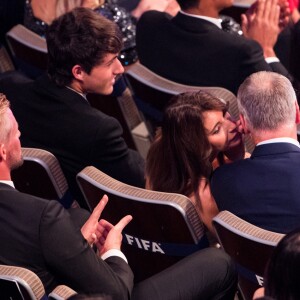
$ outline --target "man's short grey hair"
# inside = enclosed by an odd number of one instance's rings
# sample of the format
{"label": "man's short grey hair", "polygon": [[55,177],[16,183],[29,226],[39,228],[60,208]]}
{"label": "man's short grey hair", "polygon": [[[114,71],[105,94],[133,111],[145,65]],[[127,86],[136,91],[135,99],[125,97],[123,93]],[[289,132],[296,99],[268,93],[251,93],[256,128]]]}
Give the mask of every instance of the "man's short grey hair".
{"label": "man's short grey hair", "polygon": [[12,124],[7,114],[7,110],[9,109],[10,105],[10,104],[5,95],[1,93],[0,94],[0,143],[4,143],[6,142],[8,138],[12,128]]}
{"label": "man's short grey hair", "polygon": [[237,97],[239,110],[244,116],[249,125],[250,129],[264,131],[275,130],[282,126],[291,126],[295,124],[296,112],[296,108],[295,103],[296,99],[296,95],[291,83],[287,78],[279,74],[271,72],[261,71],[263,72],[258,72],[251,75],[243,82],[238,91]]}

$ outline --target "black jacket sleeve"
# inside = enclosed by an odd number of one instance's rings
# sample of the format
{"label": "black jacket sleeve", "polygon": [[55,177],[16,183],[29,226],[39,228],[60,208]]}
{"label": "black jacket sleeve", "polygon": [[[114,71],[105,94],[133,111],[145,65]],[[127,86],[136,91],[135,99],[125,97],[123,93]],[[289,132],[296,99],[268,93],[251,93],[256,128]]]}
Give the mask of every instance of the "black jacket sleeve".
{"label": "black jacket sleeve", "polygon": [[79,293],[109,294],[114,299],[128,299],[133,287],[133,275],[131,270],[127,263],[121,258],[116,256],[108,258],[104,261],[95,254],[82,235],[79,227],[74,224],[70,215],[62,206],[55,201],[50,201],[43,213],[40,226],[40,240],[43,253],[47,266],[58,280],[61,284],[65,284],[69,286]]}

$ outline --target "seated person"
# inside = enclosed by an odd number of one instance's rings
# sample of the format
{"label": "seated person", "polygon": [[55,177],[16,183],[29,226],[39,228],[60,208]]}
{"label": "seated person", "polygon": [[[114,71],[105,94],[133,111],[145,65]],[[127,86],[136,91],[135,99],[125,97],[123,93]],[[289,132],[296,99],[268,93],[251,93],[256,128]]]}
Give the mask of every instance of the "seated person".
{"label": "seated person", "polygon": [[45,36],[46,28],[51,24],[54,19],[75,8],[80,6],[90,8],[117,24],[123,36],[123,48],[120,54],[119,59],[125,67],[137,61],[136,42],[135,43],[136,29],[136,20],[145,10],[156,9],[164,10],[168,7],[170,0],[142,0],[131,14],[128,11],[118,4],[119,0],[49,0],[26,0],[25,16],[24,21],[25,26],[31,30],[42,36]]}
{"label": "seated person", "polygon": [[[0,215],[0,238],[3,242],[0,248],[0,264],[25,267],[37,274],[41,280],[48,294],[56,285],[63,284],[67,285],[79,293],[92,295],[102,294],[111,296],[111,299],[154,299],[161,300],[168,299],[179,300],[186,295],[190,299],[233,299],[236,288],[236,273],[233,263],[227,255],[218,249],[206,249],[196,252],[165,270],[133,286],[133,275],[125,256],[121,251],[122,230],[133,218],[129,215],[125,216],[115,226],[103,219],[99,220],[101,214],[107,203],[108,197],[104,196],[86,222],[86,211],[79,208],[65,210],[58,201],[46,200],[16,191],[11,180],[11,171],[22,164],[22,156],[18,123],[9,107],[9,103],[4,95],[0,93]],[[94,244],[98,250],[97,255],[92,248]]]}
{"label": "seated person", "polygon": [[[264,288],[259,289],[255,294],[254,299],[270,299],[277,300],[286,299],[293,300],[300,299],[300,288],[299,284],[300,270],[300,233],[299,228],[287,234],[278,244],[274,250],[266,268],[264,279]],[[264,293],[264,298],[258,298],[258,297]]]}
{"label": "seated person", "polygon": [[[299,72],[300,67],[299,56],[299,41],[300,31],[299,12],[298,8],[299,0],[288,0],[288,2],[280,0],[278,2],[281,7],[281,16],[285,18],[280,19],[281,31],[278,36],[278,40],[274,46],[274,50],[281,63],[282,63],[294,78],[294,86],[298,88],[300,79]],[[242,20],[242,24],[247,24],[247,15],[255,9],[257,2],[254,2],[251,6],[246,13],[241,15]],[[245,28],[242,30],[246,32]]]}
{"label": "seated person", "polygon": [[177,193],[182,194],[190,198],[195,205],[201,219],[208,229],[213,233],[212,219],[218,212],[215,202],[210,193],[209,180],[212,170],[212,166],[216,167],[220,164],[226,163],[244,158],[245,152],[244,146],[241,135],[238,131],[237,125],[230,117],[229,113],[227,112],[228,106],[225,102],[203,91],[198,92],[184,93],[173,97],[170,103],[166,108],[163,119],[162,126],[157,132],[155,139],[149,150],[146,163],[146,188],[158,191]]}
{"label": "seated person", "polygon": [[250,158],[222,166],[214,171],[211,181],[211,189],[219,210],[226,210],[255,225],[268,230],[280,233],[286,233],[300,226],[300,204],[299,200],[300,188],[298,181],[300,174],[300,147],[297,138],[297,125],[300,120],[299,108],[297,102],[295,92],[289,80],[284,76],[271,72],[259,72],[253,74],[246,79],[239,89],[237,98],[239,107],[241,124],[245,134],[249,134],[256,146]]}
{"label": "seated person", "polygon": [[85,206],[85,202],[82,196],[76,181],[76,176],[84,167],[92,165],[118,180],[135,186],[144,187],[144,161],[138,153],[128,148],[122,136],[122,128],[117,120],[91,107],[86,98],[86,93],[92,93],[108,95],[113,92],[113,86],[118,76],[122,74],[124,70],[117,57],[122,47],[122,39],[116,24],[87,8],[77,8],[53,21],[48,30],[47,40],[48,54],[48,73],[34,81],[27,84],[8,84],[2,85],[2,90],[10,99],[22,132],[22,142],[24,147],[41,148],[54,154],[60,163],[69,185],[71,193],[81,206]]}
{"label": "seated person", "polygon": [[137,49],[140,62],[154,72],[161,76],[173,81],[184,84],[198,86],[217,86],[226,88],[236,94],[239,86],[247,76],[255,72],[263,70],[277,72],[285,76],[290,77],[289,73],[279,61],[273,49],[279,33],[279,9],[276,0],[258,0],[256,8],[250,15],[248,19],[244,17],[243,30],[244,36],[223,31],[219,14],[221,10],[231,6],[233,2],[225,0],[218,1],[206,0],[177,0],[182,10],[174,17],[163,12],[153,11],[145,12],[137,23]]}

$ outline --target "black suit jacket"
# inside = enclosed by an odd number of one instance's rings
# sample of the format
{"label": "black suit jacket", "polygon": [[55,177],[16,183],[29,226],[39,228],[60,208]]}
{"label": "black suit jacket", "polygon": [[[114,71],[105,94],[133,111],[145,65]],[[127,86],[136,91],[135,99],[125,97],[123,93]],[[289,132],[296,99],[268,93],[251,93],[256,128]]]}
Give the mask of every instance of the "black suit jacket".
{"label": "black suit jacket", "polygon": [[281,233],[286,233],[300,226],[300,187],[299,183],[300,171],[300,148],[290,143],[275,143],[257,146],[254,150],[251,158],[224,165],[220,167],[214,172],[211,183],[211,189],[219,210],[228,210],[249,222],[265,229]]}
{"label": "black suit jacket", "polygon": [[262,49],[258,43],[235,34],[231,34],[223,31],[215,25],[208,21],[201,19],[192,17],[179,13],[173,18],[169,15],[165,13],[154,11],[150,11],[143,14],[139,20],[137,26],[137,45],[138,55],[141,63],[156,73],[166,78],[183,84],[201,86],[216,86],[223,87],[236,93],[239,86],[247,76],[255,72],[264,70],[269,71],[275,71],[289,77],[287,70],[279,63],[267,64],[264,58]]}
{"label": "black suit jacket", "polygon": [[71,209],[67,211],[56,201],[50,201],[24,194],[5,184],[0,183],[0,238],[1,242],[0,253],[0,263],[10,265],[25,267],[36,273],[44,284],[47,294],[58,284],[66,284],[79,293],[107,294],[112,295],[113,299],[127,299],[133,287],[133,275],[129,266],[122,258],[114,256],[110,257],[104,261],[97,256],[81,234],[80,228],[74,221],[72,210],[78,215],[80,209]]}
{"label": "black suit jacket", "polygon": [[29,84],[16,84],[3,86],[3,90],[11,102],[12,110],[20,126],[22,146],[27,147],[41,148],[52,152],[58,159],[65,174],[72,192],[77,200],[83,205],[82,197],[75,180],[76,174],[81,171],[84,167],[92,165],[116,179],[135,186],[144,187],[144,161],[137,152],[129,149],[122,137],[122,128],[117,120],[91,107],[87,101],[79,94],[65,87],[59,87],[50,81],[46,75]]}

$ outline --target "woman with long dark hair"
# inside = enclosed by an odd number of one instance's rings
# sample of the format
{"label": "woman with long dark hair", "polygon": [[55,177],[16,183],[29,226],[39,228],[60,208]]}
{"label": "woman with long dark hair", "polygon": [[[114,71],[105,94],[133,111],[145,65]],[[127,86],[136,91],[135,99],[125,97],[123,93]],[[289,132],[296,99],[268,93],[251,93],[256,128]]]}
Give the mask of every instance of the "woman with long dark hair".
{"label": "woman with long dark hair", "polygon": [[219,212],[210,191],[209,184],[209,180],[212,170],[220,164],[243,158],[245,154],[245,152],[241,134],[236,123],[232,121],[228,112],[228,105],[225,101],[200,90],[199,92],[185,93],[175,96],[165,110],[162,125],[158,130],[154,141],[150,148],[147,159],[146,166],[146,188],[158,191],[177,193],[182,194],[190,198],[194,203],[203,222],[210,231],[213,231],[211,222],[213,217]]}

